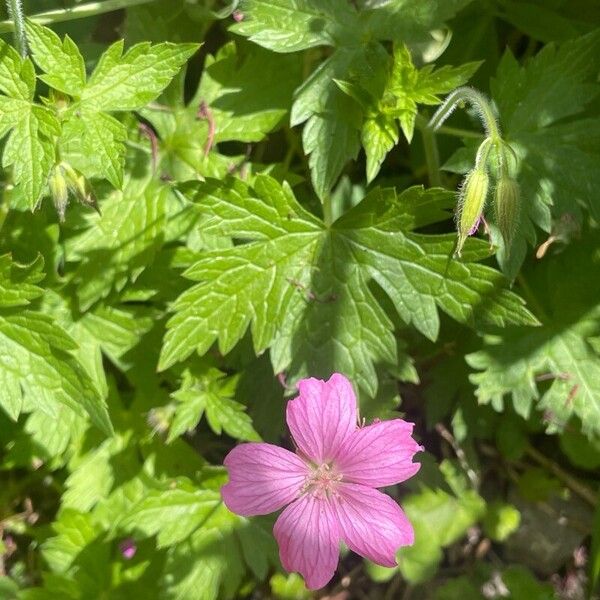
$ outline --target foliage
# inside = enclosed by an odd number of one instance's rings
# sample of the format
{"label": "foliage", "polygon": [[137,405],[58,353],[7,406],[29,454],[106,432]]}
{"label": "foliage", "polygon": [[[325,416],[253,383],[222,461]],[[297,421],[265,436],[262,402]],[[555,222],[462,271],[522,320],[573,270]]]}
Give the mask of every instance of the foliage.
{"label": "foliage", "polygon": [[[0,598],[26,600],[142,597],[152,599],[311,598],[301,578],[281,569],[271,517],[242,518],[227,511],[218,492],[227,480],[222,458],[238,442],[263,440],[285,446],[284,409],[300,378],[341,372],[350,378],[360,399],[361,419],[402,417],[415,422],[422,468],[410,483],[387,491],[398,500],[416,529],[415,544],[398,552],[398,568],[383,568],[346,552],[328,593],[380,599],[402,595],[421,598],[595,598],[600,580],[600,326],[599,141],[600,12],[582,0],[354,0],[240,0],[232,2],[171,0],[25,1],[27,53],[12,46],[10,21],[0,22]],[[509,180],[522,208],[502,217],[488,199],[480,232],[469,231],[481,210],[461,226],[462,257],[455,257],[458,174],[473,172],[477,150],[486,144],[476,111],[461,106],[435,131],[427,125],[433,114],[459,88],[486,100],[504,146],[490,150],[490,197],[501,195],[492,182]]]}

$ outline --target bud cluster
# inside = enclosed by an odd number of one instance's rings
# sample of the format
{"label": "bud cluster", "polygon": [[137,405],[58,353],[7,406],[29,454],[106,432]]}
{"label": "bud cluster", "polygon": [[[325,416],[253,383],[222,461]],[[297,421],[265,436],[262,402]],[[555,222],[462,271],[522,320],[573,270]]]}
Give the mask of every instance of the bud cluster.
{"label": "bud cluster", "polygon": [[520,192],[518,182],[509,174],[507,155],[509,146],[503,141],[499,142],[493,142],[487,137],[480,147],[474,168],[468,172],[460,189],[457,210],[457,220],[458,238],[455,254],[460,257],[462,249],[467,237],[476,233],[480,222],[484,220],[484,212],[491,183],[487,165],[489,157],[489,148],[495,146],[498,156],[498,163],[497,174],[494,178],[493,190],[494,218],[503,238],[507,251],[510,247],[515,232],[518,226],[520,213]]}
{"label": "bud cluster", "polygon": [[69,199],[69,194],[72,194],[79,202],[95,208],[98,210],[95,198],[85,177],[73,169],[69,163],[65,162],[61,162],[52,169],[48,181],[49,189],[60,221],[64,222],[66,209]]}
{"label": "bud cluster", "polygon": [[491,183],[489,169],[490,158],[495,157],[495,168],[492,175],[493,180],[494,217],[508,251],[519,223],[520,209],[520,194],[518,182],[511,174],[511,161],[516,163],[514,151],[507,142],[502,139],[500,131],[491,103],[483,94],[471,88],[458,88],[446,100],[430,121],[429,126],[434,130],[440,127],[445,120],[459,104],[466,101],[473,105],[482,121],[486,136],[477,152],[475,166],[467,174],[460,189],[456,217],[458,237],[455,255],[459,257],[467,237],[475,233],[481,221],[485,222],[484,213]]}

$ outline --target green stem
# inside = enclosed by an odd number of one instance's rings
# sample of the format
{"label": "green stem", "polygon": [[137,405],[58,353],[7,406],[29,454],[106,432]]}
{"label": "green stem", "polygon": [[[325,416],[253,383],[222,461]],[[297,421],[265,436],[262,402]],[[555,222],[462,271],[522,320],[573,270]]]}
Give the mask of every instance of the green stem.
{"label": "green stem", "polygon": [[420,129],[424,146],[424,148],[429,177],[429,183],[431,187],[442,187],[440,168],[439,154],[434,130],[429,127],[424,127]]}
{"label": "green stem", "polygon": [[[436,128],[436,134],[443,134],[461,138],[481,139],[484,136],[480,133],[475,131],[460,128],[450,127],[443,125],[441,125]],[[415,126],[420,130],[428,126],[428,120],[423,115],[418,114],[416,115]]]}
{"label": "green stem", "polygon": [[330,227],[333,221],[333,217],[331,200],[331,196],[328,192],[322,199],[323,213],[324,223],[326,227]]}
{"label": "green stem", "polygon": [[[71,8],[52,10],[38,13],[30,16],[29,18],[36,23],[43,25],[89,17],[106,13],[125,8],[130,8],[136,6],[150,3],[156,0],[105,0],[78,5]],[[12,20],[0,21],[0,34],[12,31],[15,27]],[[14,2],[17,0],[7,0],[7,2]]]}
{"label": "green stem", "polygon": [[10,21],[14,31],[14,35],[15,45],[19,53],[23,58],[27,57],[28,50],[26,33],[25,28],[25,19],[21,0],[6,0],[6,4]]}
{"label": "green stem", "polygon": [[483,137],[481,133],[465,129],[445,126],[441,126],[437,128],[436,133],[444,134],[456,137],[463,138],[481,139]]}

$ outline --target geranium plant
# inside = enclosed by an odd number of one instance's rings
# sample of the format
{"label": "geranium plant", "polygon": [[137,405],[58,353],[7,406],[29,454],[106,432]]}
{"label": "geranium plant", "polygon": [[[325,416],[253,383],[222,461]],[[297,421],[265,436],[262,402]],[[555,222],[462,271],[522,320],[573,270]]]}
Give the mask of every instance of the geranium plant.
{"label": "geranium plant", "polygon": [[407,598],[594,598],[600,581],[600,220],[599,9],[587,0],[4,0],[0,21],[0,597],[18,600],[112,598],[186,599]]}

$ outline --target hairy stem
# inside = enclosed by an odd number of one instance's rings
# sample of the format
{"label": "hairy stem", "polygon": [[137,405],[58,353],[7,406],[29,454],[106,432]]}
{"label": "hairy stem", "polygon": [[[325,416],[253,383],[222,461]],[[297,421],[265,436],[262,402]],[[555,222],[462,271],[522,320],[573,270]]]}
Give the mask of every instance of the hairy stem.
{"label": "hairy stem", "polygon": [[25,29],[25,19],[21,0],[6,0],[6,4],[12,27],[14,34],[15,45],[21,57],[25,58],[28,52],[27,39]]}
{"label": "hairy stem", "polygon": [[[105,0],[78,5],[71,8],[59,9],[42,12],[32,15],[28,18],[37,23],[43,25],[89,17],[139,5],[148,4],[156,0]],[[0,34],[16,30],[16,25],[11,18],[10,20],[0,22]],[[7,4],[20,3],[20,0],[7,0]]]}
{"label": "hairy stem", "polygon": [[497,143],[501,138],[499,127],[490,101],[481,93],[473,88],[467,87],[460,87],[453,91],[446,99],[429,122],[429,127],[435,130],[441,126],[444,122],[452,113],[460,103],[467,102],[475,108],[481,120],[482,124],[487,136],[491,138],[492,142]]}

